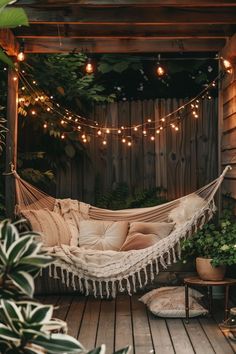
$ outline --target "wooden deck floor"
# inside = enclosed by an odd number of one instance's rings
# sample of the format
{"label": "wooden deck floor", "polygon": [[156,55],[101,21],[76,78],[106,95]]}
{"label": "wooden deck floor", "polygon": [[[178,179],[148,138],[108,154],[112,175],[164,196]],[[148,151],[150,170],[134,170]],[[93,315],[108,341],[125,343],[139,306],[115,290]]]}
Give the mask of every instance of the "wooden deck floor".
{"label": "wooden deck floor", "polygon": [[155,317],[147,311],[144,305],[138,301],[138,296],[131,297],[124,295],[119,295],[116,300],[100,300],[90,297],[62,295],[64,296],[48,296],[41,299],[45,303],[51,303],[58,307],[55,311],[55,317],[62,319],[67,321],[69,334],[79,339],[86,348],[90,349],[105,343],[107,347],[107,354],[111,354],[115,350],[117,350],[129,344],[133,347],[132,354],[144,354],[148,353],[165,354],[190,354],[194,353],[199,354],[229,354],[236,353],[236,343],[229,342],[220,330],[217,324],[217,319],[207,318],[192,319],[188,325],[182,319],[168,319],[166,320]]}

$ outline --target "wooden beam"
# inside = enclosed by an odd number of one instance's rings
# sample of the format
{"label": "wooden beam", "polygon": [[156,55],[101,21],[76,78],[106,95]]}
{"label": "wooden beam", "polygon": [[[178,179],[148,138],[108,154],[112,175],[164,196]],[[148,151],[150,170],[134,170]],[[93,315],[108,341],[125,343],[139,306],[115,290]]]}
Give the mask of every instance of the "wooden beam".
{"label": "wooden beam", "polygon": [[0,29],[0,46],[5,50],[8,55],[12,56],[16,56],[19,50],[19,44],[14,35],[12,31],[8,29]]}
{"label": "wooden beam", "polygon": [[25,44],[25,52],[32,53],[67,53],[75,50],[79,52],[82,51],[86,51],[96,53],[126,53],[149,52],[211,52],[218,51],[225,45],[225,40],[221,39],[212,39],[208,40],[204,39],[200,40],[196,39],[174,40],[136,39],[101,39],[79,40],[64,38],[60,39],[56,38],[48,39],[26,39]]}
{"label": "wooden beam", "polygon": [[[18,125],[18,77],[14,69],[9,68],[8,75],[8,84],[7,107],[7,126],[8,130],[6,140],[6,171],[10,171],[10,164],[13,163],[16,169],[17,163],[17,157]],[[6,201],[6,211],[7,217],[12,218],[14,217],[15,203],[15,179],[12,174],[6,177],[5,189]]]}
{"label": "wooden beam", "polygon": [[179,7],[144,8],[137,6],[132,8],[132,12],[127,6],[114,7],[92,7],[75,6],[71,7],[50,9],[41,8],[25,7],[30,23],[35,23],[46,24],[44,23],[58,24],[62,23],[73,24],[85,23],[90,24],[112,24],[144,24],[142,25],[161,24],[171,25],[176,24],[235,24],[236,14],[236,7],[226,7],[219,8],[215,7],[207,7],[203,8],[193,7]]}
{"label": "wooden beam", "polygon": [[101,26],[84,24],[72,25],[50,25],[52,24],[44,25],[33,24],[29,27],[22,27],[18,28],[14,31],[16,38],[50,38],[59,36],[64,38],[145,38],[150,37],[154,39],[177,38],[224,38],[232,36],[236,31],[236,25],[187,25],[171,27],[168,25],[134,26],[130,25],[105,25]]}
{"label": "wooden beam", "polygon": [[[80,0],[79,3],[84,6],[119,6],[123,5],[128,6],[135,6],[139,5],[148,6],[154,6],[158,7],[163,6],[172,6],[177,7],[175,6],[185,7],[194,6],[203,7],[212,6],[216,7],[229,6],[236,6],[235,0],[221,1],[223,0],[145,0],[86,0]],[[39,0],[19,0],[18,2],[19,6],[24,6],[31,5],[44,7],[46,6],[50,7],[54,6],[58,7],[59,6],[70,6],[77,5],[79,1],[65,0],[41,0],[39,5]]]}

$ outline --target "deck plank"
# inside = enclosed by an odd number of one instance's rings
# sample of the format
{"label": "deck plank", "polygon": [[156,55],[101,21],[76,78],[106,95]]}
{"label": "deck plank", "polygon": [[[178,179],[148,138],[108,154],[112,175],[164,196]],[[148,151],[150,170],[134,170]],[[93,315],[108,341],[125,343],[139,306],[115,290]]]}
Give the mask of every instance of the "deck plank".
{"label": "deck plank", "polygon": [[112,354],[114,351],[114,347],[115,325],[115,301],[114,299],[112,300],[102,300],[101,305],[101,310],[98,329],[96,345],[96,347],[100,346],[102,344],[106,344],[106,354]]}
{"label": "deck plank", "polygon": [[148,314],[150,326],[155,352],[157,354],[174,354],[174,351],[173,346],[169,332],[165,321],[166,320],[155,317],[152,313],[149,312]]}
{"label": "deck plank", "polygon": [[154,351],[149,325],[147,314],[146,310],[145,305],[138,301],[138,296],[133,295],[135,296],[132,296],[132,306],[133,326],[134,346],[135,354],[138,354],[153,353]]}
{"label": "deck plank", "polygon": [[118,295],[116,301],[116,319],[115,340],[115,350],[117,350],[125,347],[129,345],[132,345],[132,349],[130,354],[133,354],[133,336],[132,327],[130,299],[128,297],[128,299],[122,295]]}
{"label": "deck plank", "polygon": [[79,332],[78,339],[86,349],[90,349],[94,348],[96,344],[96,340],[98,324],[100,313],[100,306],[101,302],[100,300],[89,297],[86,304],[82,321],[82,325]]}
{"label": "deck plank", "polygon": [[80,296],[75,296],[73,299],[67,314],[66,319],[67,324],[68,328],[68,334],[76,338],[77,338],[80,329],[83,316],[87,298]]}
{"label": "deck plank", "polygon": [[56,304],[56,307],[54,311],[54,317],[58,318],[64,321],[66,319],[67,313],[71,304],[72,300],[73,297],[69,295],[65,295],[67,296],[61,296],[58,300]]}
{"label": "deck plank", "polygon": [[201,353],[208,354],[213,354],[215,353],[209,341],[198,320],[196,319],[190,319],[189,323],[184,325],[192,344],[196,354],[203,354]]}
{"label": "deck plank", "polygon": [[189,339],[188,335],[182,322],[182,320],[178,319],[168,319],[167,321],[167,325],[169,329],[173,344],[174,348],[176,354],[194,354],[194,351],[191,343]]}
{"label": "deck plank", "polygon": [[204,318],[199,320],[203,328],[213,347],[216,354],[230,354],[235,353],[222,332],[221,331],[214,320],[210,318]]}

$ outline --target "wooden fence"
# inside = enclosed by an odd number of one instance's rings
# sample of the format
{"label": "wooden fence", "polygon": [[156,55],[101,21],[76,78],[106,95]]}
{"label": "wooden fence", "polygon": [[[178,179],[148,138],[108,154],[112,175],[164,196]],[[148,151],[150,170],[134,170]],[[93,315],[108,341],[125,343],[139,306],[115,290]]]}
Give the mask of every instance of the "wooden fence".
{"label": "wooden fence", "polygon": [[[96,106],[93,113],[93,118],[104,126],[111,126],[118,129],[122,126],[134,126],[145,123],[149,119],[156,122],[151,128],[145,138],[140,128],[138,132],[131,131],[133,146],[129,147],[118,140],[118,136],[107,135],[107,145],[103,146],[101,138],[92,136],[87,148],[87,156],[82,156],[79,162],[72,159],[67,171],[59,170],[57,184],[57,195],[61,197],[69,197],[76,198],[90,203],[94,203],[95,187],[102,193],[110,190],[121,182],[126,182],[131,191],[135,191],[157,187],[164,187],[167,191],[167,198],[170,200],[193,191],[216,177],[217,173],[217,148],[218,106],[217,99],[204,99],[199,102],[199,118],[194,118],[190,107],[182,111],[179,131],[175,131],[169,126],[159,134],[154,133],[160,122],[161,118],[182,105],[186,101],[179,99],[157,99],[152,100],[111,103],[105,106],[101,105]],[[150,135],[155,135],[155,141],[150,141]],[[167,120],[165,124],[171,123]]]}

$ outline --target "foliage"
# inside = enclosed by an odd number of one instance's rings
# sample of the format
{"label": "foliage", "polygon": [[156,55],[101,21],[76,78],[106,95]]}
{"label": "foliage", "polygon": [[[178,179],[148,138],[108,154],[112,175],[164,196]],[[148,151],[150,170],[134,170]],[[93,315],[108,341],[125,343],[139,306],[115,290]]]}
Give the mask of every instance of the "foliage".
{"label": "foliage", "polygon": [[[8,0],[0,0],[0,29],[14,28],[18,26],[23,25],[27,26],[28,24],[28,19],[26,14],[24,10],[20,8],[6,8],[6,6],[15,2],[16,1]],[[0,47],[0,61],[2,61],[6,64],[12,66],[13,64],[11,60],[4,52]]]}
{"label": "foliage", "polygon": [[12,224],[7,219],[0,224],[0,263],[1,297],[14,297],[18,294],[32,297],[34,290],[34,277],[37,276],[41,268],[48,266],[48,264],[52,262],[52,258],[41,252],[40,249],[42,245],[38,240],[36,243],[36,237],[40,237],[38,234],[30,231],[20,233],[17,228],[17,223]]}
{"label": "foliage", "polygon": [[225,209],[219,222],[219,224],[209,223],[204,225],[203,229],[198,232],[192,237],[184,241],[182,247],[182,254],[185,260],[198,256],[212,259],[212,266],[227,265],[231,265],[236,264],[236,229],[235,216],[233,216],[231,210]]}
{"label": "foliage", "polygon": [[161,188],[155,188],[147,190],[136,192],[132,194],[130,192],[127,183],[121,183],[113,190],[108,192],[102,195],[96,191],[96,198],[95,205],[102,208],[112,209],[115,210],[127,208],[133,208],[154,206],[160,204],[167,202],[163,195],[165,191]]}
{"label": "foliage", "polygon": [[60,323],[52,320],[53,309],[53,305],[45,305],[27,301],[15,302],[8,300],[1,300],[0,307],[0,321],[2,322],[0,325],[0,342],[3,353],[39,353],[39,350],[45,350],[49,353],[83,353],[86,351],[83,347],[77,340],[70,336],[58,333],[50,333],[50,327],[55,328],[59,327]]}

